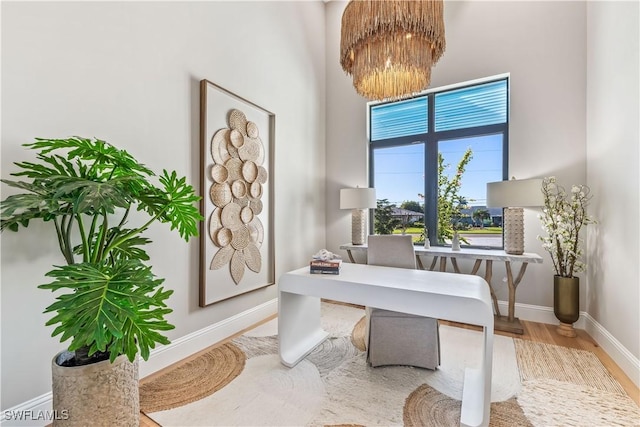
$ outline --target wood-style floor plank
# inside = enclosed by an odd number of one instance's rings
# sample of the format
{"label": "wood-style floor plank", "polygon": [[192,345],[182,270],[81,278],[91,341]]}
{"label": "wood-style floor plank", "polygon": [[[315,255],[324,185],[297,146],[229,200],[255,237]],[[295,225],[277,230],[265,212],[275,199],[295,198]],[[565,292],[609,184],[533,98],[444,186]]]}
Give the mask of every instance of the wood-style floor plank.
{"label": "wood-style floor plank", "polygon": [[[630,397],[640,406],[640,390],[633,382],[600,346],[583,330],[577,330],[577,337],[573,338],[564,337],[555,332],[556,326],[552,325],[521,320],[524,330],[524,334],[520,335],[506,332],[496,331],[496,334],[500,335],[529,340],[536,342],[556,345],[593,352],[610,373],[621,385]],[[140,427],[161,427],[150,418],[141,412],[140,423]],[[450,322],[443,321],[442,323],[470,329],[479,330],[476,326],[457,324]]]}

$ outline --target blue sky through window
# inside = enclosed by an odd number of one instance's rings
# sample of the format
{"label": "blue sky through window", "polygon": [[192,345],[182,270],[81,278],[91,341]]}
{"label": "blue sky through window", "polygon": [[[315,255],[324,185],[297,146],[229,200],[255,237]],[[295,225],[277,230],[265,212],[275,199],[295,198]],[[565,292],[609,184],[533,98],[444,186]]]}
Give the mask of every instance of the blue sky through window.
{"label": "blue sky through window", "polygon": [[424,193],[424,144],[415,144],[411,145],[380,149],[374,150],[375,179],[376,199],[385,199],[399,207],[403,201],[423,201],[417,196]]}
{"label": "blue sky through window", "polygon": [[[502,181],[502,134],[449,140],[440,140],[439,145],[439,150],[444,157],[445,164],[450,164],[445,173],[449,175],[453,174],[466,149],[470,147],[473,153],[473,158],[469,163],[463,176],[462,185],[460,195],[466,197],[471,206],[484,206],[486,202],[486,182]],[[417,195],[424,193],[424,145],[418,144],[374,150],[375,179],[376,199],[387,199],[398,206],[405,201],[413,201],[424,202]]]}

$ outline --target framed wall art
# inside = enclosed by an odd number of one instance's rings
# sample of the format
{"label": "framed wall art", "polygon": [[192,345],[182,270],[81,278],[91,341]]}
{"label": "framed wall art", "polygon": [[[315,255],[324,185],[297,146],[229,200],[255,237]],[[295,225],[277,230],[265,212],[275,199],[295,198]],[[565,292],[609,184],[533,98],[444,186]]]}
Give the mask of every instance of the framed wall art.
{"label": "framed wall art", "polygon": [[200,85],[201,113],[200,140],[202,211],[205,220],[201,223],[200,244],[200,306],[206,306],[272,285],[275,281],[273,218],[273,151],[275,124],[275,115],[267,110],[222,88],[207,80],[201,80]]}

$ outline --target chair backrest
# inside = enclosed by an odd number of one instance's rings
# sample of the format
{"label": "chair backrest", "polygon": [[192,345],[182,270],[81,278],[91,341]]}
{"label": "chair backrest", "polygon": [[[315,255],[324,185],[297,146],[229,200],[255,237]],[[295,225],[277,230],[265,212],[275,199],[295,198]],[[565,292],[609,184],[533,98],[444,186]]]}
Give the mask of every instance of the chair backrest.
{"label": "chair backrest", "polygon": [[395,267],[412,269],[416,269],[416,257],[411,235],[370,235],[368,238],[367,263],[373,265]]}

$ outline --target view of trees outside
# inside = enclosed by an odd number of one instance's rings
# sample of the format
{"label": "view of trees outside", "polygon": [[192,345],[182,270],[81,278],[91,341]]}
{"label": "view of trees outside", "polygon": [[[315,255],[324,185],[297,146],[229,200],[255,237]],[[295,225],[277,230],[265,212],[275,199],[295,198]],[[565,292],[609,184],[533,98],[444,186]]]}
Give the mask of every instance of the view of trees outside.
{"label": "view of trees outside", "polygon": [[393,209],[395,205],[389,203],[388,199],[378,199],[376,208],[374,214],[375,218],[374,225],[374,234],[393,234],[400,223],[400,219],[393,217]]}
{"label": "view of trees outside", "polygon": [[[501,136],[489,135],[488,136],[441,141],[439,145],[438,160],[438,228],[436,232],[438,244],[449,244],[455,230],[459,232],[463,244],[486,247],[502,247],[501,210],[486,208],[486,183],[502,179],[502,162]],[[421,143],[375,150],[375,183],[378,199],[378,206],[374,213],[374,233],[379,234],[413,234],[415,243],[424,243],[424,216],[411,216],[403,210],[424,214],[424,149]],[[410,191],[413,195],[398,202],[398,195],[408,195]]]}
{"label": "view of trees outside", "polygon": [[460,189],[462,184],[462,180],[466,167],[472,158],[472,153],[471,148],[467,148],[457,165],[455,174],[450,176],[445,173],[450,165],[446,163],[442,154],[438,152],[438,228],[437,233],[438,243],[443,244],[452,239],[455,230],[460,230],[464,228],[463,218],[469,215],[465,215],[462,210],[468,208],[468,203],[465,197],[460,195]]}

